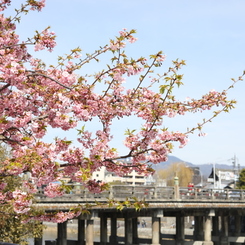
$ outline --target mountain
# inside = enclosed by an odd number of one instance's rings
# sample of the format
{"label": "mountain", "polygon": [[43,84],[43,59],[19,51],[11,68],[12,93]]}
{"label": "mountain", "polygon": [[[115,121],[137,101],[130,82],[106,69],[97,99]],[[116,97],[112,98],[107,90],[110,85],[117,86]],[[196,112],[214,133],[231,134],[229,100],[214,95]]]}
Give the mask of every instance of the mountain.
{"label": "mountain", "polygon": [[[159,170],[162,169],[167,168],[170,164],[180,162],[184,162],[187,166],[194,167],[199,167],[201,175],[204,177],[208,177],[209,176],[211,172],[213,167],[214,167],[213,164],[204,164],[196,165],[192,163],[188,162],[185,161],[177,157],[173,156],[168,156],[168,161],[164,162],[162,162],[153,166],[152,166],[155,170]],[[215,164],[215,168],[218,169],[224,169],[228,170],[229,169],[233,169],[233,167],[232,165],[220,164]],[[241,166],[240,169],[241,169],[245,168]]]}
{"label": "mountain", "polygon": [[173,156],[168,156],[168,160],[166,162],[162,162],[157,164],[152,167],[156,170],[157,170],[165,168],[167,168],[170,164],[179,162],[183,162],[187,164],[188,166],[192,167],[196,166],[195,165],[189,162],[187,162],[177,157]]}

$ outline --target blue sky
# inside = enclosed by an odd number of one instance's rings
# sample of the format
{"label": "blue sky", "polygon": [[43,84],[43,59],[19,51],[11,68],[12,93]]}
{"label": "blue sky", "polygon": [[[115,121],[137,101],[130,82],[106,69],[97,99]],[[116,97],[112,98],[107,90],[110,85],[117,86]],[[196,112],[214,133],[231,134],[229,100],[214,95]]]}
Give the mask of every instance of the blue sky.
{"label": "blue sky", "polygon": [[[225,0],[174,0],[170,1],[160,0],[126,0],[122,1],[102,0],[47,0],[46,7],[40,14],[36,12],[23,17],[20,28],[18,32],[23,40],[37,30],[41,30],[50,25],[52,30],[56,33],[58,45],[53,53],[37,53],[48,63],[54,63],[57,55],[68,53],[70,49],[79,46],[87,53],[91,53],[100,46],[106,44],[110,38],[115,37],[122,28],[136,29],[138,41],[128,48],[130,55],[134,57],[150,55],[162,49],[167,56],[167,60],[162,68],[163,72],[167,70],[172,60],[179,58],[186,60],[187,65],[182,70],[185,86],[177,92],[180,99],[184,99],[189,96],[197,98],[212,89],[219,90],[227,88],[231,83],[231,78],[236,78],[242,74],[245,69],[245,18],[244,14],[245,4],[244,0],[229,1]],[[230,93],[229,97],[238,101],[236,108],[229,113],[223,114],[203,129],[207,136],[201,138],[195,135],[191,135],[189,144],[183,149],[175,148],[174,155],[184,160],[195,164],[210,163],[222,163],[231,164],[230,160],[235,154],[240,164],[245,166],[245,146],[244,142],[245,134],[245,93],[245,82],[240,82]],[[167,120],[170,125],[164,125],[172,129],[184,131],[187,126],[195,126],[197,122],[202,120],[205,114],[200,115],[194,114],[185,117]],[[115,141],[115,145],[120,149],[121,141],[119,135]]]}

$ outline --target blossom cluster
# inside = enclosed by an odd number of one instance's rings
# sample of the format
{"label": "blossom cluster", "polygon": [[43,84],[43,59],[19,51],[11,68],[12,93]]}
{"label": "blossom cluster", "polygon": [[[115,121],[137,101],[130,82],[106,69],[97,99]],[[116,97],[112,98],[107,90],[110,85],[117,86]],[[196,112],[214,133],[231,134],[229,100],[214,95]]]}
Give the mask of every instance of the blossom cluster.
{"label": "blossom cluster", "polygon": [[60,184],[56,183],[49,183],[49,185],[44,188],[44,194],[49,197],[54,198],[52,197],[62,196],[64,193],[63,189],[61,188]]}
{"label": "blossom cluster", "polygon": [[55,37],[55,33],[53,32],[49,32],[48,28],[41,32],[41,34],[38,33],[34,38],[36,42],[35,47],[35,51],[37,51],[42,50],[46,48],[51,52],[56,45]]}
{"label": "blossom cluster", "polygon": [[100,181],[93,180],[89,180],[87,183],[87,187],[90,192],[95,193],[99,193],[103,191],[106,187],[106,184]]}
{"label": "blossom cluster", "polygon": [[75,209],[77,210],[65,212],[61,211],[59,211],[54,214],[47,214],[49,215],[43,214],[39,214],[35,216],[26,218],[24,222],[26,222],[27,224],[28,221],[33,219],[42,222],[44,221],[49,222],[58,223],[62,223],[68,220],[70,220],[74,218],[79,216],[81,214],[81,210],[79,209]]}
{"label": "blossom cluster", "polygon": [[27,213],[30,209],[30,207],[32,203],[32,199],[30,199],[28,194],[25,192],[20,191],[22,190],[15,190],[13,193],[13,207],[15,212],[18,213]]}

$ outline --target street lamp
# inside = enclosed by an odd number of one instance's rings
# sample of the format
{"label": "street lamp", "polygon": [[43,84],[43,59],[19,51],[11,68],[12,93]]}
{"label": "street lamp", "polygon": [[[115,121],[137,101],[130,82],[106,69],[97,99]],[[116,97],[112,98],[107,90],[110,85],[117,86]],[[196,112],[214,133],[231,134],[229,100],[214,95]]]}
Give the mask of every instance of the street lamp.
{"label": "street lamp", "polygon": [[203,175],[200,169],[199,168],[199,173],[201,177],[201,185],[203,188]]}

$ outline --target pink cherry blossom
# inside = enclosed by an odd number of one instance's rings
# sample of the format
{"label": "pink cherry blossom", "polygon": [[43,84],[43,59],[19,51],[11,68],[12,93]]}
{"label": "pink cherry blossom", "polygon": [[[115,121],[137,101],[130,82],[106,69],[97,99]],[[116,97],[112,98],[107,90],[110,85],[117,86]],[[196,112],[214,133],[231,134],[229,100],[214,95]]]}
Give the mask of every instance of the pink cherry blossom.
{"label": "pink cherry blossom", "polygon": [[32,198],[31,200],[27,193],[23,192],[19,190],[17,190],[13,192],[13,202],[14,211],[17,213],[27,213],[30,209],[30,207],[32,203]]}
{"label": "pink cherry blossom", "polygon": [[52,198],[54,197],[61,196],[65,193],[64,192],[60,185],[55,183],[49,183],[49,184],[46,188],[45,186],[44,193],[45,195]]}

